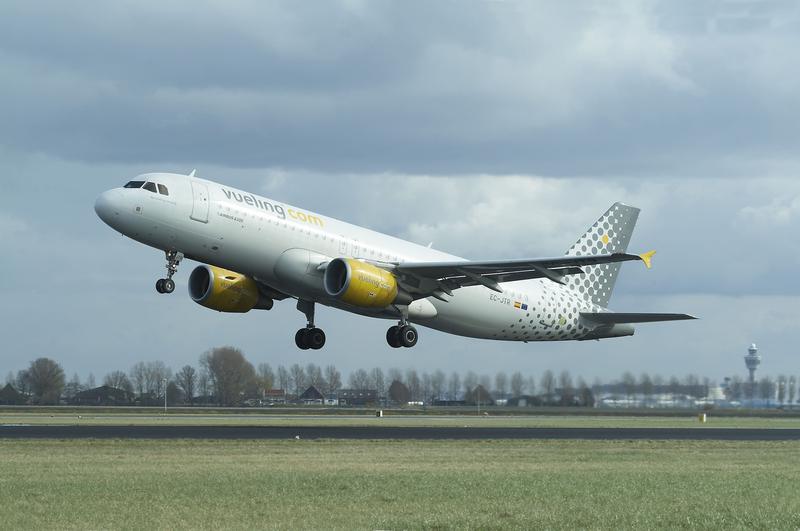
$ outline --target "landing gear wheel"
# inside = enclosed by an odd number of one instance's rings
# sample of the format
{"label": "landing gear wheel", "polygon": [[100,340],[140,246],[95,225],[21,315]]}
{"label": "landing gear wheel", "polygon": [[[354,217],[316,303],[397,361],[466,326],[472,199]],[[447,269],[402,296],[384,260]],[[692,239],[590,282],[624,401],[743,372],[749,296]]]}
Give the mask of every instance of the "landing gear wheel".
{"label": "landing gear wheel", "polygon": [[182,253],[175,251],[166,251],[167,267],[167,278],[159,279],[156,283],[156,290],[160,293],[172,293],[176,287],[172,277],[177,271],[179,264],[184,257]]}
{"label": "landing gear wheel", "polygon": [[324,345],[326,340],[325,334],[322,329],[316,328],[306,329],[305,340],[307,344],[309,349],[317,350],[321,349]]}
{"label": "landing gear wheel", "polygon": [[171,293],[174,291],[175,287],[175,282],[170,278],[166,278],[168,279],[162,279],[162,289],[164,293]]}
{"label": "landing gear wheel", "polygon": [[387,330],[386,337],[387,342],[391,348],[398,348],[401,346],[400,339],[400,326],[392,326]]}
{"label": "landing gear wheel", "polygon": [[307,333],[309,329],[305,328],[299,329],[296,333],[295,338],[296,346],[302,350],[306,350],[309,349],[309,345],[306,339],[307,337]]}
{"label": "landing gear wheel", "polygon": [[400,343],[403,347],[409,348],[417,344],[418,339],[418,335],[417,331],[413,326],[409,325],[401,326],[399,335]]}

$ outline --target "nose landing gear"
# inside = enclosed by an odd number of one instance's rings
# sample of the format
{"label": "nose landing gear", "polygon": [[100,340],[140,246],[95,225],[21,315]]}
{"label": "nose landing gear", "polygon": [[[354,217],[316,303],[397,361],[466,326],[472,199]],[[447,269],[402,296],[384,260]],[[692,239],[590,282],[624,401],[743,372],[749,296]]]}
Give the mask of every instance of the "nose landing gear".
{"label": "nose landing gear", "polygon": [[159,279],[156,283],[156,289],[158,293],[172,293],[175,288],[175,283],[172,279],[172,277],[177,271],[179,264],[184,257],[182,253],[175,251],[165,251],[167,262],[166,268],[167,270],[167,278]]}
{"label": "nose landing gear", "polygon": [[304,313],[307,319],[307,327],[298,330],[295,336],[295,342],[298,348],[305,350],[310,349],[317,350],[322,348],[326,341],[326,337],[324,331],[314,326],[314,302],[299,299],[297,305],[298,310]]}

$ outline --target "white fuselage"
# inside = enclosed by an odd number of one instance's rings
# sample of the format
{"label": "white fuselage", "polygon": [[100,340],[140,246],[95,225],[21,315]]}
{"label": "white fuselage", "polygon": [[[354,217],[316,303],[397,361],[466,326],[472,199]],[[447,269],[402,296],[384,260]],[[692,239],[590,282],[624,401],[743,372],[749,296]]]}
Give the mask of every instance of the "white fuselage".
{"label": "white fuselage", "polygon": [[[178,251],[192,259],[248,275],[290,296],[344,309],[356,313],[385,318],[397,317],[390,311],[372,312],[349,306],[327,296],[321,288],[321,273],[316,266],[335,257],[347,257],[374,262],[438,262],[463,260],[458,257],[211,181],[181,175],[159,173],[142,175],[138,179],[156,182],[168,187],[168,196],[139,189],[118,188],[105,192],[98,200],[95,208],[103,221],[130,238],[165,251]],[[503,294],[481,286],[470,286],[455,290],[447,303],[432,297],[415,301],[409,306],[409,321],[453,334],[488,339],[527,341],[584,339],[591,330],[581,320],[579,312],[603,311],[571,289],[545,279],[502,283]]]}

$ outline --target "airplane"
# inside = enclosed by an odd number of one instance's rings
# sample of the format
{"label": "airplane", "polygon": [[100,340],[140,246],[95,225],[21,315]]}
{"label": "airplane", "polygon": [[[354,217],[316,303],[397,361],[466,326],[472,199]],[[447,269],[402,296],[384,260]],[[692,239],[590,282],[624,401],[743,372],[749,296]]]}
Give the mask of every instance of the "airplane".
{"label": "airplane", "polygon": [[96,199],[95,210],[101,220],[124,236],[165,252],[167,275],[155,282],[158,293],[172,293],[176,287],[173,277],[185,257],[201,263],[189,274],[188,289],[192,301],[219,312],[243,312],[272,309],[274,302],[293,298],[307,325],[296,332],[294,341],[299,349],[321,349],[327,338],[315,321],[316,303],[371,317],[398,320],[386,332],[386,342],[393,348],[416,346],[419,336],[414,324],[466,337],[523,342],[603,339],[634,335],[634,323],[696,319],[686,314],[644,313],[615,313],[607,308],[622,261],[642,261],[649,270],[654,252],[627,254],[627,249],[640,209],[620,203],[613,204],[562,257],[479,261],[468,260],[199,177],[194,169],[190,174],[150,173],[140,175],[121,187],[106,191]]}

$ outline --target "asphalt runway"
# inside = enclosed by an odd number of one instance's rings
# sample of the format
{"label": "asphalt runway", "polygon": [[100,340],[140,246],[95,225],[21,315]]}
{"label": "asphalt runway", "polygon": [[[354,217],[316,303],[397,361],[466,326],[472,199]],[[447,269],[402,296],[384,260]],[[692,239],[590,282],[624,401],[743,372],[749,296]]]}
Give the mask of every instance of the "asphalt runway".
{"label": "asphalt runway", "polygon": [[738,441],[800,441],[800,429],[715,428],[540,428],[466,427],[402,427],[292,426],[130,426],[78,425],[0,425],[0,439],[218,439],[222,440],[247,439],[347,439],[370,440],[486,440],[495,439],[518,440],[715,440]]}

